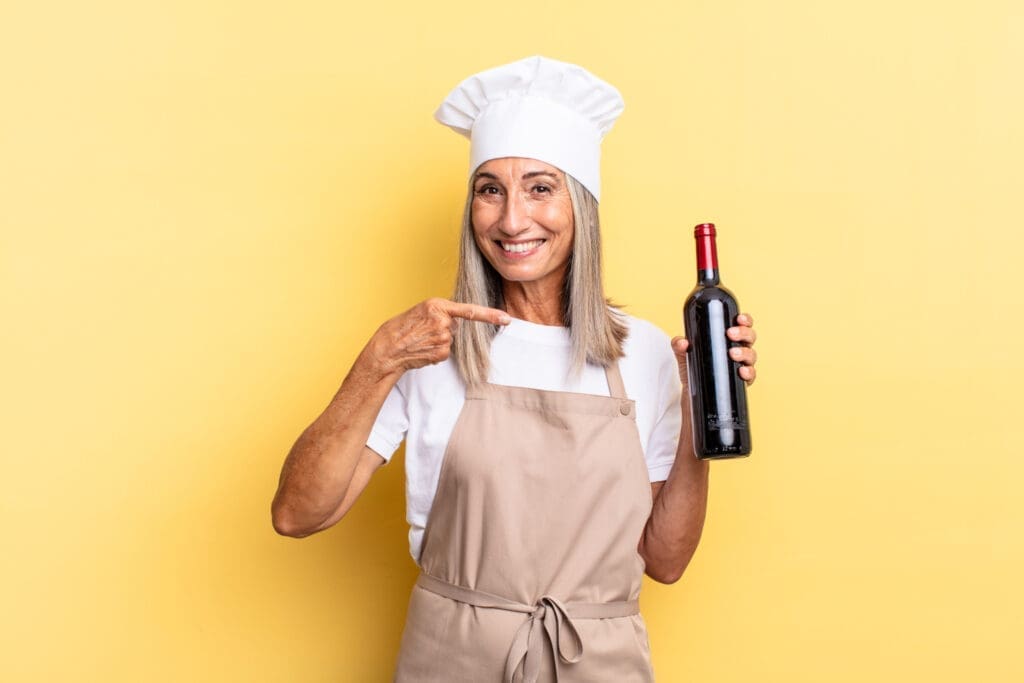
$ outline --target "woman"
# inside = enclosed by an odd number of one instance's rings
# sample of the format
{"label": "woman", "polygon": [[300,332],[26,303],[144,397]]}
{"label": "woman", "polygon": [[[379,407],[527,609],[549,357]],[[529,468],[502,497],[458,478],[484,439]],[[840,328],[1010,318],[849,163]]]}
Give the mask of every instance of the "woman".
{"label": "woman", "polygon": [[[471,173],[454,301],[431,298],[383,324],[363,349],[330,406],[300,437],[285,462],[273,508],[274,527],[284,535],[303,537],[329,527],[345,516],[375,471],[405,439],[411,554],[423,570],[412,593],[395,678],[400,681],[653,681],[646,627],[636,607],[643,573],[668,584],[678,579],[696,548],[705,517],[708,465],[694,457],[685,394],[687,342],[609,306],[602,291],[598,215],[600,141],[623,108],[618,91],[577,66],[535,57],[474,75],[455,88],[436,113],[438,120],[471,139]],[[743,345],[734,351],[744,381],[755,380],[755,334],[749,316],[742,315],[727,336]]]}

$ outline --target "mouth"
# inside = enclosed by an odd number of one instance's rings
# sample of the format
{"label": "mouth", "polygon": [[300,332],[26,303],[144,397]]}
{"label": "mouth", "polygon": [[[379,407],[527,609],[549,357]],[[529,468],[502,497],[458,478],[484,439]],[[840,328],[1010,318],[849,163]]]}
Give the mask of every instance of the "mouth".
{"label": "mouth", "polygon": [[542,239],[515,242],[499,240],[494,241],[501,247],[504,256],[510,259],[519,259],[527,257],[535,253],[547,240]]}

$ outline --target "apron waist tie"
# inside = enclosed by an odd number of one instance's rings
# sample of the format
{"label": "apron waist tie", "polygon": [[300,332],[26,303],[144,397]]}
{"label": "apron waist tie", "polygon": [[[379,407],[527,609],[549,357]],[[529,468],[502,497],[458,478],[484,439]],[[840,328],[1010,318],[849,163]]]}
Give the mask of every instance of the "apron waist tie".
{"label": "apron waist tie", "polygon": [[557,657],[569,665],[578,662],[583,654],[583,642],[572,619],[599,619],[625,617],[639,613],[638,600],[601,603],[563,602],[545,594],[535,606],[517,602],[482,591],[470,589],[421,573],[416,584],[426,590],[450,599],[478,607],[499,609],[527,614],[531,617],[521,625],[514,636],[506,662],[504,683],[513,683],[514,673],[523,665],[523,683],[536,683],[539,676],[542,648],[540,642],[542,634],[546,636],[556,656],[554,667],[555,680],[558,680]]}

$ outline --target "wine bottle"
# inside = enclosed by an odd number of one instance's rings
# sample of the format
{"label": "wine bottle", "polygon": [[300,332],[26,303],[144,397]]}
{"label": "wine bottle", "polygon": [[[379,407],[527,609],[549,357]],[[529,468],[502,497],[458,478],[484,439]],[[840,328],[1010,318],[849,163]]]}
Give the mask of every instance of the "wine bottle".
{"label": "wine bottle", "polygon": [[697,284],[686,300],[683,311],[685,333],[689,343],[687,354],[688,378],[695,456],[700,459],[721,459],[747,456],[751,451],[751,444],[745,383],[738,373],[741,363],[730,358],[729,349],[742,344],[728,339],[726,329],[737,324],[738,304],[732,293],[721,285],[717,257],[715,225],[710,223],[696,225],[694,231],[697,253]]}

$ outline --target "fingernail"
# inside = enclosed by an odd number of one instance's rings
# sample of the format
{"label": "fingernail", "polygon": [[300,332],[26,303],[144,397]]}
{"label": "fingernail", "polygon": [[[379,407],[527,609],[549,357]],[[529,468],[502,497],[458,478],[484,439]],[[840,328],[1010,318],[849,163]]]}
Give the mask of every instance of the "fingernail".
{"label": "fingernail", "polygon": [[740,358],[742,354],[741,349],[737,348],[732,348],[734,349],[730,349],[729,353],[731,357],[736,358]]}
{"label": "fingernail", "polygon": [[499,322],[502,324],[509,324],[511,321],[511,317],[507,314],[501,314],[499,317]]}

